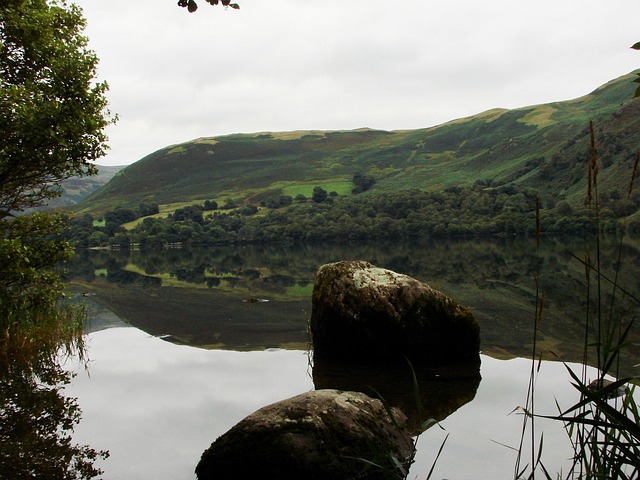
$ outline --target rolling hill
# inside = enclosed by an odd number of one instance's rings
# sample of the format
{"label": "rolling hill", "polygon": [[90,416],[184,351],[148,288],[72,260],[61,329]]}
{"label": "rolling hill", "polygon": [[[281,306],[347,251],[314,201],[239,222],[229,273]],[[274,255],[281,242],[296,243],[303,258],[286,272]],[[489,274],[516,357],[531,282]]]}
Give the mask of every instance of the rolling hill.
{"label": "rolling hill", "polygon": [[98,165],[98,174],[87,177],[72,177],[66,180],[62,181],[62,192],[61,196],[50,200],[46,207],[41,208],[59,208],[70,207],[76,204],[107,183],[115,176],[118,171],[124,168],[124,166],[102,166]]}
{"label": "rolling hill", "polygon": [[512,185],[536,190],[543,201],[565,201],[572,205],[582,204],[586,189],[586,166],[590,157],[589,122],[593,120],[601,165],[599,183],[619,197],[626,191],[640,143],[640,100],[633,98],[635,72],[607,83],[586,96],[571,100],[509,110],[496,109],[434,127],[407,131],[382,131],[363,128],[351,131],[307,131],[229,135],[199,139],[161,149],[118,172],[113,179],[80,202],[76,211],[83,213],[100,213],[118,206],[136,209],[141,202],[154,202],[160,204],[184,204],[211,199],[222,200],[232,198],[242,204],[259,204],[260,200],[278,195],[310,195],[315,185],[350,196],[353,174],[359,173],[374,177],[377,182],[364,196],[414,189],[433,191],[472,185],[480,180],[494,186]]}

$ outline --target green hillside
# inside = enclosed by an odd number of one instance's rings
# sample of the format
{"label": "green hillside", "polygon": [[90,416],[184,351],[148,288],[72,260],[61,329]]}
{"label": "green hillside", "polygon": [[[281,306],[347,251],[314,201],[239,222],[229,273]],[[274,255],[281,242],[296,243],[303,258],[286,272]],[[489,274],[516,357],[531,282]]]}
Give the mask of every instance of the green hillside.
{"label": "green hillside", "polygon": [[588,158],[588,121],[595,123],[603,161],[608,168],[604,176],[617,185],[630,175],[630,165],[640,144],[640,105],[631,99],[634,88],[632,74],[613,81],[579,99],[511,110],[493,110],[428,129],[389,132],[364,129],[353,131],[307,131],[276,133],[241,134],[199,139],[165,148],[151,154],[121,171],[106,185],[82,202],[82,212],[92,212],[110,209],[117,205],[134,208],[142,201],[163,204],[232,197],[248,203],[265,196],[298,191],[343,182],[350,182],[355,172],[372,175],[377,183],[370,193],[411,189],[435,189],[472,184],[479,179],[492,181],[497,184],[517,184],[538,188],[542,195],[553,195],[576,202],[586,188],[578,181],[584,177],[584,165]]}
{"label": "green hillside", "polygon": [[614,231],[624,226],[640,233],[640,192],[637,187],[629,193],[630,178],[635,175],[640,147],[640,99],[633,99],[635,73],[615,80],[578,99],[510,110],[492,110],[431,128],[392,132],[367,129],[348,131],[307,131],[232,135],[199,139],[159,150],[123,170],[77,206],[72,236],[79,246],[135,245],[157,247],[169,244],[200,244],[341,241],[345,239],[402,238],[449,235],[530,234],[537,226],[545,233],[583,233],[593,228],[592,205],[586,205],[588,165],[592,156],[589,122],[593,122],[598,161],[597,188],[600,229]]}

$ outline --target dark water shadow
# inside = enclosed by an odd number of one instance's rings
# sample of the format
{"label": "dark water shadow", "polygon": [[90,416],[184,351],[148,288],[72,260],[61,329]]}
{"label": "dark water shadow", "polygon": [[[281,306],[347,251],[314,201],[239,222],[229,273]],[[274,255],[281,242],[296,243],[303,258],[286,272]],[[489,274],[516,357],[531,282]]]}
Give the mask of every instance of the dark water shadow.
{"label": "dark water shadow", "polygon": [[422,433],[424,423],[429,420],[441,421],[461,407],[474,399],[481,380],[480,369],[480,362],[455,365],[427,366],[415,366],[402,362],[392,365],[329,361],[325,359],[314,359],[312,375],[316,389],[332,389],[362,392],[374,398],[379,398],[392,407],[400,408],[408,418],[409,428],[413,435]]}

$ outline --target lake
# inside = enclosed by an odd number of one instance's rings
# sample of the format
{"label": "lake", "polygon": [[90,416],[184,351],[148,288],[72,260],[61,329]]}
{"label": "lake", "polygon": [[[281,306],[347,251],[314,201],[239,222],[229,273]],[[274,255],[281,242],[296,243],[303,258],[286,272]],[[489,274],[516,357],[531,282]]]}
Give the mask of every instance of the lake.
{"label": "lake", "polygon": [[[415,277],[470,307],[482,327],[481,381],[455,384],[431,379],[419,383],[429,414],[441,421],[418,437],[416,461],[408,478],[425,478],[444,439],[449,435],[431,478],[512,478],[516,454],[510,447],[518,447],[523,418],[516,408],[525,405],[529,377],[536,299],[544,292],[544,309],[538,332],[538,349],[543,359],[536,385],[536,412],[557,414],[556,401],[566,408],[578,399],[561,359],[577,370],[582,357],[583,329],[587,301],[585,268],[579,260],[590,246],[580,239],[543,238],[539,246],[532,239],[493,239],[429,241],[417,246],[392,244],[288,247],[245,246],[124,252],[94,251],[80,252],[69,266],[69,279],[94,307],[87,338],[89,366],[69,360],[65,366],[77,374],[64,391],[77,399],[84,415],[75,432],[73,441],[110,451],[110,458],[98,463],[108,479],[192,479],[201,453],[219,436],[259,407],[320,387],[363,388],[367,382],[377,383],[395,401],[397,375],[380,372],[333,372],[311,365],[306,327],[311,307],[311,294],[316,268],[331,261],[359,259]],[[558,422],[536,421],[536,432],[544,432],[544,463],[553,473],[567,467],[572,445]],[[636,240],[624,240],[619,280],[631,292],[638,292],[640,247]],[[620,243],[610,238],[601,245],[601,267],[613,278]],[[636,331],[632,332],[633,344],[625,352],[621,370],[634,375],[640,354]],[[611,289],[603,287],[603,297],[611,298]],[[624,303],[622,293],[615,296]]]}

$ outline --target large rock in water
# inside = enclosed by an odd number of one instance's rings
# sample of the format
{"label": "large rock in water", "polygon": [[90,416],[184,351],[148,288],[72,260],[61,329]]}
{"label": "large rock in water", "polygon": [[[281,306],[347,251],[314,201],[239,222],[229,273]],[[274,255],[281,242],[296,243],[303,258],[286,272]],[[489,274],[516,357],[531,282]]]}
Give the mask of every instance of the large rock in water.
{"label": "large rock in water", "polygon": [[469,309],[426,284],[405,275],[377,267],[365,261],[345,261],[322,266],[318,270],[312,296],[311,328],[315,358],[349,358],[364,361],[376,360],[401,361],[406,357],[416,364],[425,364],[479,361],[480,336],[478,323]]}
{"label": "large rock in water", "polygon": [[392,418],[381,402],[362,393],[333,390],[316,390],[264,407],[248,416],[219,438],[204,452],[196,469],[197,479],[231,479],[272,478],[281,480],[348,479],[356,478],[369,479],[388,478],[389,473],[371,467],[369,461],[388,469],[396,468],[395,458],[401,464],[407,462],[414,449],[410,433],[405,428],[406,417],[397,409],[391,409]]}

